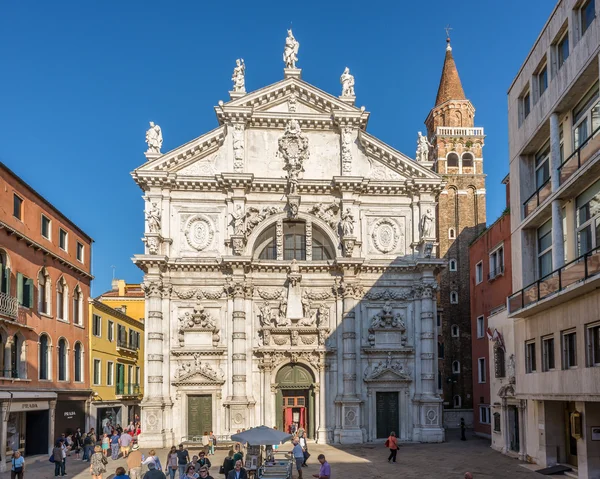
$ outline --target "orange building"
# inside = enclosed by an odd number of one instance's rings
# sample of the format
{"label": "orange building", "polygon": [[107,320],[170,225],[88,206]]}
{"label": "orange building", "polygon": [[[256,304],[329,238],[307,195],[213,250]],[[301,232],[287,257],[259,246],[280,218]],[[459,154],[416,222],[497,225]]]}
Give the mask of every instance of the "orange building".
{"label": "orange building", "polygon": [[0,406],[2,410],[0,425],[0,471],[5,471],[13,450],[19,449],[27,455],[47,453],[55,440],[63,432],[73,431],[78,427],[84,428],[91,395],[86,358],[88,341],[89,309],[86,304],[90,295],[92,239],[6,166],[0,162]]}

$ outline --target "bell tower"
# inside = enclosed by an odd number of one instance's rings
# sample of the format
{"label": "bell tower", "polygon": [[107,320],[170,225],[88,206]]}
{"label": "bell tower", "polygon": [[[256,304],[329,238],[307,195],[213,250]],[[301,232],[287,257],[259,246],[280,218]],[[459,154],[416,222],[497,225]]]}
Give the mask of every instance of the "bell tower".
{"label": "bell tower", "polygon": [[[442,391],[445,411],[460,409],[472,410],[480,398],[473,398],[473,371],[471,349],[470,284],[469,245],[486,228],[485,185],[482,150],[485,138],[483,128],[474,126],[475,109],[465,95],[454,59],[450,39],[447,38],[445,58],[434,108],[430,112],[425,122],[432,149],[432,168],[445,179],[446,187],[438,196],[437,227],[439,238],[439,257],[448,260],[448,267],[439,274],[438,323],[438,348],[439,370],[438,387]],[[460,413],[456,422],[463,416],[467,422],[469,413],[465,412]]]}

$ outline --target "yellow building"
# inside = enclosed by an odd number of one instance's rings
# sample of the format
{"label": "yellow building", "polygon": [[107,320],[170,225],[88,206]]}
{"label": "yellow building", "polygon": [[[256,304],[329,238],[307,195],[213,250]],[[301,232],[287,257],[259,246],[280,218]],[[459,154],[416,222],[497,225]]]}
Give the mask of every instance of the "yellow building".
{"label": "yellow building", "polygon": [[95,427],[97,431],[101,431],[106,422],[110,421],[115,425],[119,424],[123,427],[140,416],[140,402],[143,396],[144,360],[144,319],[136,319],[97,300],[90,300],[89,354],[90,386],[94,392],[90,410],[90,427]]}
{"label": "yellow building", "polygon": [[123,280],[115,279],[112,283],[112,289],[95,298],[103,303],[113,308],[121,311],[131,317],[138,320],[145,318],[145,296],[140,284],[131,284],[127,283]]}

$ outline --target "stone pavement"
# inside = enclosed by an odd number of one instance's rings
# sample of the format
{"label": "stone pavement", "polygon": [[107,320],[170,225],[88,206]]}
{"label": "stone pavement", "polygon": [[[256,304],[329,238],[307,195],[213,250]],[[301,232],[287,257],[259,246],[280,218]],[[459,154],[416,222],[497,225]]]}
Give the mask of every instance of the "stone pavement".
{"label": "stone pavement", "polygon": [[[469,436],[469,441],[461,442],[452,430],[448,435],[448,442],[441,444],[413,444],[403,445],[398,452],[398,464],[387,464],[388,450],[381,444],[370,444],[351,446],[309,444],[311,456],[308,467],[304,469],[304,479],[312,479],[312,474],[318,473],[317,454],[324,453],[332,467],[332,479],[373,479],[395,477],[406,479],[418,478],[445,479],[463,479],[465,471],[471,471],[475,479],[505,479],[509,478],[526,479],[534,479],[540,476],[523,468],[517,460],[509,458],[491,449],[487,440]],[[54,467],[44,455],[26,459],[25,479],[49,479],[54,477]],[[89,463],[76,460],[73,456],[67,459],[67,479],[90,479]],[[216,456],[210,458],[213,463],[211,474],[216,479],[223,479],[217,472],[225,456],[225,451],[217,451]],[[113,479],[116,467],[121,466],[126,467],[124,458],[113,462],[109,457],[108,473],[102,479]],[[160,450],[158,454],[161,462],[165,461],[167,450]],[[10,473],[1,473],[0,479],[10,479]],[[196,449],[190,448],[190,455],[198,454]]]}

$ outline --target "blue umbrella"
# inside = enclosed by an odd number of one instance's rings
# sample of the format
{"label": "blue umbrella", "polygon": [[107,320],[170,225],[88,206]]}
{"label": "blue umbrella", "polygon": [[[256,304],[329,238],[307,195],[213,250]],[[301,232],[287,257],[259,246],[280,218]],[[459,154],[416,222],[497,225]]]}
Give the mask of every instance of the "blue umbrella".
{"label": "blue umbrella", "polygon": [[286,442],[292,438],[292,435],[266,426],[259,426],[231,436],[231,440],[242,443],[247,443],[251,445],[274,445]]}

